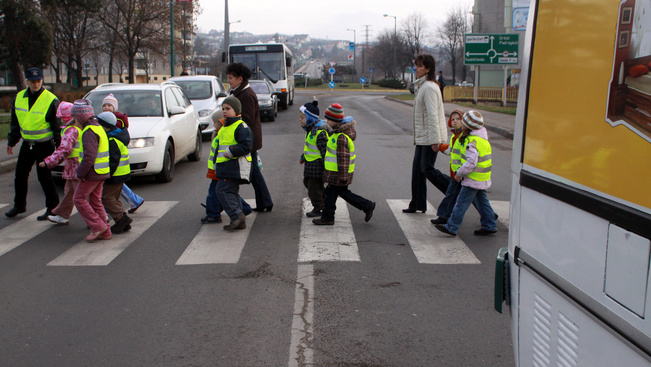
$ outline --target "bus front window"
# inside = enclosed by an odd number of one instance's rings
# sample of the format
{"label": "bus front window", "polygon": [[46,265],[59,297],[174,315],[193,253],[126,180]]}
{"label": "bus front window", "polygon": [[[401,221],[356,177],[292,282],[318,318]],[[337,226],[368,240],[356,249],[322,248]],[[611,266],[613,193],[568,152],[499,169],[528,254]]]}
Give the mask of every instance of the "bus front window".
{"label": "bus front window", "polygon": [[286,76],[282,53],[278,52],[279,53],[262,53],[258,54],[258,66],[271,78],[277,80],[286,79]]}

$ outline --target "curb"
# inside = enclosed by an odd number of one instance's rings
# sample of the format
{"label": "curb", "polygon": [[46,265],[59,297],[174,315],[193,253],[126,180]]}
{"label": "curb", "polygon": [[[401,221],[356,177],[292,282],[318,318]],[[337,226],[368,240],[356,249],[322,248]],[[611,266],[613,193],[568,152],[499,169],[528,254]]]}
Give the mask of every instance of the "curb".
{"label": "curb", "polygon": [[5,173],[14,171],[16,166],[17,158],[10,158],[10,159],[3,161],[0,162],[0,173]]}
{"label": "curb", "polygon": [[[490,131],[494,132],[506,138],[513,140],[514,134],[514,132],[508,129],[497,126],[491,125],[485,125],[486,129]],[[404,104],[409,106],[413,106],[413,104],[409,102],[392,98],[388,96],[386,96],[383,98],[393,101]]]}

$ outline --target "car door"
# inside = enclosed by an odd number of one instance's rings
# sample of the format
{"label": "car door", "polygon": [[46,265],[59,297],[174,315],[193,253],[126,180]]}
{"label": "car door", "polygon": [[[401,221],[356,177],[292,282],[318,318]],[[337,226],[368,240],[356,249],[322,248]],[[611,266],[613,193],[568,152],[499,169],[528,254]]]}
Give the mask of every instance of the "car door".
{"label": "car door", "polygon": [[166,105],[166,113],[168,117],[170,133],[174,141],[175,155],[175,161],[178,161],[185,156],[188,149],[187,145],[188,134],[186,126],[187,122],[186,113],[180,114],[170,114],[172,107],[182,107],[172,90],[172,88],[166,88],[164,94]]}
{"label": "car door", "polygon": [[187,139],[185,142],[189,153],[193,152],[195,148],[197,130],[198,132],[200,129],[200,123],[198,117],[198,113],[195,106],[191,102],[185,93],[178,87],[172,87],[172,91],[177,98],[179,105],[185,109],[184,120],[183,119],[184,132],[187,133]]}

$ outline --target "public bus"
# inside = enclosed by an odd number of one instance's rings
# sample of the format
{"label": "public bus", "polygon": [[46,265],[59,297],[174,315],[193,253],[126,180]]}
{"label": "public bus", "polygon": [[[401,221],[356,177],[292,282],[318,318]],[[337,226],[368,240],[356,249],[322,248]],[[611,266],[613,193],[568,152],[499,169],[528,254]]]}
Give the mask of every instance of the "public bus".
{"label": "public bus", "polygon": [[295,90],[294,83],[294,66],[293,54],[285,44],[279,43],[257,44],[243,44],[231,45],[229,48],[229,61],[232,63],[242,63],[248,66],[253,73],[252,79],[267,79],[271,81],[279,98],[279,104],[282,109],[287,109],[289,105],[293,104]]}
{"label": "public bus", "polygon": [[500,250],[497,257],[495,285],[495,308],[500,312],[509,307],[515,359],[517,366],[651,366],[651,168],[651,72],[651,0],[593,0],[587,1],[531,0],[528,19],[510,179],[512,184],[508,247]]}

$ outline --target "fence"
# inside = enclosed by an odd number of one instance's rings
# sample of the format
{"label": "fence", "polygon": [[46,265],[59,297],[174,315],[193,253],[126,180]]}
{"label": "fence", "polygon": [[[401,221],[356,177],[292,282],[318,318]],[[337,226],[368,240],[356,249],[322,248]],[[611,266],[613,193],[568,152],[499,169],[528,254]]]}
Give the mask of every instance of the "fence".
{"label": "fence", "polygon": [[[443,97],[445,101],[463,101],[465,100],[470,101],[474,100],[474,87],[446,86],[444,89],[444,95]],[[502,88],[488,87],[478,87],[478,95],[477,99],[480,101],[491,101],[500,102],[502,101],[504,89]],[[509,87],[506,91],[506,102],[517,102],[518,98],[518,87]]]}

